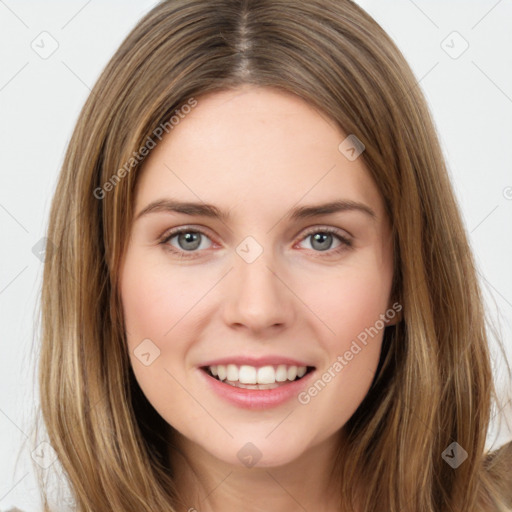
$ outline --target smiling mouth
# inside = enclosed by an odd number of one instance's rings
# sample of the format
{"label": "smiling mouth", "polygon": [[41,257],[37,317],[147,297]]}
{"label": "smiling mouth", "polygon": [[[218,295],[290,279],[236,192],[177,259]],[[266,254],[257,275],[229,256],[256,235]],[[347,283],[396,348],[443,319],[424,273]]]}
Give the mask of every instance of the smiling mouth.
{"label": "smiling mouth", "polygon": [[240,365],[229,364],[227,365],[218,365],[202,367],[201,369],[211,377],[225,384],[238,388],[260,390],[274,389],[302,379],[306,375],[312,372],[316,368],[311,366],[273,365],[262,366],[258,368],[246,365]]}

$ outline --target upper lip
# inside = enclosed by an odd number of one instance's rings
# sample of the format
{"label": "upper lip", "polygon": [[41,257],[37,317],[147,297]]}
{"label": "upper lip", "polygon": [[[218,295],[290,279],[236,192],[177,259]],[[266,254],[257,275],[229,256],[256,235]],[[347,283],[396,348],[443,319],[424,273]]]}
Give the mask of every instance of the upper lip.
{"label": "upper lip", "polygon": [[250,366],[259,367],[271,365],[279,365],[296,366],[300,367],[302,366],[311,367],[314,365],[292,358],[280,356],[265,356],[259,357],[237,356],[230,356],[208,361],[200,365],[200,367],[206,367],[220,365],[234,364],[238,366],[246,365]]}

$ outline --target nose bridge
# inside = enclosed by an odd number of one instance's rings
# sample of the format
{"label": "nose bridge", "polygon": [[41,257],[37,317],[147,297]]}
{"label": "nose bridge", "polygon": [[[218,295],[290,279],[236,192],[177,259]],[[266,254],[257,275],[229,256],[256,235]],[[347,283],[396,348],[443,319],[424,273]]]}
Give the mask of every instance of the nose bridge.
{"label": "nose bridge", "polygon": [[229,287],[229,297],[226,303],[226,322],[233,324],[242,324],[253,330],[260,330],[277,325],[289,324],[293,319],[293,314],[291,301],[291,295],[282,281],[277,277],[279,265],[271,249],[266,249],[252,237],[247,237],[237,246],[234,261],[234,266]]}

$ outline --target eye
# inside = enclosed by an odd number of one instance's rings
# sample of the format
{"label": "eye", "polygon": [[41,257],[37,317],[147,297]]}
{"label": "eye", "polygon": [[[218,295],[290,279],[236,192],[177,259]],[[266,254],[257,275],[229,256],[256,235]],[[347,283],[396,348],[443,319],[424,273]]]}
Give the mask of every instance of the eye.
{"label": "eye", "polygon": [[[163,245],[165,249],[184,258],[193,257],[202,250],[211,248],[213,244],[209,236],[200,229],[184,226],[165,233],[159,243]],[[305,234],[301,239],[301,243],[311,238],[311,250],[317,253],[325,253],[326,257],[337,254],[353,246],[351,241],[340,229],[329,227],[316,227]],[[333,249],[332,244],[337,241],[338,245]]]}
{"label": "eye", "polygon": [[206,234],[200,230],[184,227],[173,230],[169,233],[165,234],[160,243],[164,245],[169,250],[175,253],[179,253],[186,257],[189,255],[182,253],[191,253],[195,252],[199,249],[207,249],[212,245],[206,245],[205,247],[204,240],[206,239],[210,240]]}
{"label": "eye", "polygon": [[[348,237],[344,236],[339,229],[329,227],[316,228],[306,233],[306,234],[302,241],[311,240],[310,243],[311,248],[316,252],[325,252],[329,251],[329,254],[336,254],[348,248],[352,247],[352,242]],[[332,245],[337,239],[338,245],[332,250]]]}

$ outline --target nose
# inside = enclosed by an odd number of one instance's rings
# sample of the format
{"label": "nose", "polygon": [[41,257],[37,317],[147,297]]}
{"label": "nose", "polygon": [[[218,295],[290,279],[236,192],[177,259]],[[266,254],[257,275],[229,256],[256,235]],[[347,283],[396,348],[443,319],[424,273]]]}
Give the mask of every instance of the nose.
{"label": "nose", "polygon": [[236,329],[244,329],[263,336],[267,331],[275,335],[276,330],[286,328],[293,324],[296,313],[293,302],[294,296],[287,283],[284,273],[276,271],[275,261],[265,251],[255,261],[249,263],[235,255],[234,268],[225,283],[223,306],[223,317],[226,325]]}

